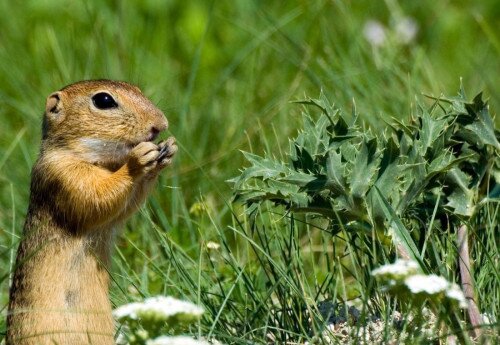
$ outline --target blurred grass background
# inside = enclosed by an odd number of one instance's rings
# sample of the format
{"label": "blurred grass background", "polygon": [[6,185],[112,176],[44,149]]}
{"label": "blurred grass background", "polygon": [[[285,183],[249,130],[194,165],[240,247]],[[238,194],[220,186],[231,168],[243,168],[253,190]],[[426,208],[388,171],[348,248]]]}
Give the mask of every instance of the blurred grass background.
{"label": "blurred grass background", "polygon": [[[237,0],[233,1],[72,1],[38,0],[20,2],[0,2],[0,291],[0,310],[7,311],[9,274],[27,207],[30,169],[38,154],[41,120],[46,96],[65,85],[83,79],[110,78],[135,83],[164,111],[170,123],[170,131],[178,140],[180,150],[172,167],[166,171],[146,208],[129,222],[124,236],[119,239],[114,271],[113,302],[120,303],[132,298],[126,295],[161,293],[190,296],[192,287],[182,285],[170,254],[164,252],[165,248],[178,249],[192,265],[194,272],[203,270],[208,265],[198,253],[202,243],[228,236],[227,226],[232,224],[230,201],[231,191],[227,179],[238,174],[244,159],[238,150],[260,152],[267,150],[278,154],[300,127],[300,107],[289,103],[306,95],[316,97],[322,89],[343,108],[350,109],[353,100],[366,125],[378,130],[386,126],[381,119],[391,117],[406,118],[415,111],[415,96],[422,94],[455,94],[462,79],[469,98],[484,89],[494,115],[500,107],[500,97],[497,90],[500,79],[500,7],[497,0],[469,1],[293,1],[281,2]],[[370,20],[385,26],[386,41],[380,47],[369,42],[363,33]],[[408,19],[417,26],[416,36],[406,44],[397,39],[397,24]],[[222,271],[214,270],[213,274],[224,275]]]}

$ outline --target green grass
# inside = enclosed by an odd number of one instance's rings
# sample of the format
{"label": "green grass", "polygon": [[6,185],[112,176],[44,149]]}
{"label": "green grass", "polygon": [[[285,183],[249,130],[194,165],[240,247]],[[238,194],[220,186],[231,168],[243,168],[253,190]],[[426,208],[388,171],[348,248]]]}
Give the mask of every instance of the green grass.
{"label": "green grass", "polygon": [[[356,284],[366,273],[363,264],[365,258],[347,254],[352,246],[341,233],[337,238],[322,230],[324,224],[284,217],[281,209],[262,215],[253,225],[240,207],[231,204],[231,185],[225,182],[246,164],[240,150],[283,157],[290,138],[301,128],[301,107],[289,101],[318,95],[321,88],[340,107],[349,110],[354,100],[366,126],[380,131],[389,117],[406,118],[415,112],[415,95],[451,93],[458,89],[461,77],[470,97],[484,89],[494,116],[500,108],[500,37],[498,33],[499,5],[493,0],[470,3],[466,1],[449,2],[345,1],[289,1],[285,3],[258,1],[145,1],[67,2],[45,0],[20,3],[0,2],[0,240],[0,310],[5,314],[8,297],[9,273],[20,236],[29,194],[29,172],[39,150],[41,119],[46,95],[80,79],[109,78],[135,82],[168,115],[171,134],[176,137],[181,148],[172,167],[164,173],[156,190],[142,211],[131,219],[117,243],[112,272],[112,301],[116,306],[148,295],[167,294],[202,303],[208,312],[194,333],[213,336],[226,343],[269,343],[271,333],[279,344],[288,339],[303,340],[325,325],[319,320],[312,327],[307,315],[317,315],[314,300],[366,298],[375,291],[362,289]],[[484,216],[483,228],[473,230],[473,251],[477,258],[475,276],[481,309],[499,317],[500,293],[498,278],[498,205],[492,205]],[[365,22],[374,18],[388,27],[404,16],[412,17],[420,25],[416,40],[407,46],[393,40],[379,49],[372,48],[362,35]],[[451,234],[432,244],[445,260],[443,267],[452,279],[455,256]],[[380,299],[376,307],[385,313],[391,313],[391,299]],[[219,251],[206,249],[208,240],[222,244]],[[4,323],[0,322],[0,340]]]}

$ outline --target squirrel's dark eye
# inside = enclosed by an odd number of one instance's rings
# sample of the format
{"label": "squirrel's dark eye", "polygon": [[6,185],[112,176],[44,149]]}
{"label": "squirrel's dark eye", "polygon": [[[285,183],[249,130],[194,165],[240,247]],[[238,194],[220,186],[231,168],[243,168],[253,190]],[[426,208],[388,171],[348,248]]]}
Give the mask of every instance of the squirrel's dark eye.
{"label": "squirrel's dark eye", "polygon": [[99,109],[106,109],[115,108],[119,106],[110,94],[103,92],[102,92],[95,94],[92,98],[93,104]]}

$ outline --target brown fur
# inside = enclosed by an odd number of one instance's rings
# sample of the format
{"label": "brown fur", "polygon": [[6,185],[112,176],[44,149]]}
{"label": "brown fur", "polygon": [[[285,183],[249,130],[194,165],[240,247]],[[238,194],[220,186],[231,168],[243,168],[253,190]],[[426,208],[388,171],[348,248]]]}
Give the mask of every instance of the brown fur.
{"label": "brown fur", "polygon": [[[108,294],[110,252],[115,229],[143,202],[161,169],[168,165],[177,148],[173,137],[158,145],[152,142],[155,132],[166,129],[167,122],[162,113],[135,86],[122,82],[101,80],[78,82],[48,96],[44,118],[42,145],[39,158],[33,167],[30,202],[22,240],[18,250],[15,273],[11,289],[7,325],[7,344],[33,345],[44,344],[72,345],[77,344],[114,344],[114,326]],[[99,92],[107,92],[117,101],[119,108],[100,110],[93,105],[91,97]],[[167,157],[158,161],[159,150],[166,145],[169,151]]]}

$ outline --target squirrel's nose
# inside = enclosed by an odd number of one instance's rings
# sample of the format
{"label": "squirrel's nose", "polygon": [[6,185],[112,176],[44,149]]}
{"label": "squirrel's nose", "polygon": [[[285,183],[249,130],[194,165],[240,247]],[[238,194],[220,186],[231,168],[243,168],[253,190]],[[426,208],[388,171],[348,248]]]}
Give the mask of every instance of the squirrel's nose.
{"label": "squirrel's nose", "polygon": [[152,126],[150,130],[150,137],[149,135],[150,141],[154,141],[158,136],[161,130],[154,126]]}
{"label": "squirrel's nose", "polygon": [[149,141],[154,141],[158,136],[161,132],[165,131],[168,127],[168,122],[166,118],[164,117],[163,113],[160,112],[158,118],[148,123],[149,127]]}

